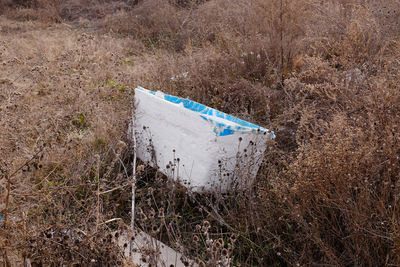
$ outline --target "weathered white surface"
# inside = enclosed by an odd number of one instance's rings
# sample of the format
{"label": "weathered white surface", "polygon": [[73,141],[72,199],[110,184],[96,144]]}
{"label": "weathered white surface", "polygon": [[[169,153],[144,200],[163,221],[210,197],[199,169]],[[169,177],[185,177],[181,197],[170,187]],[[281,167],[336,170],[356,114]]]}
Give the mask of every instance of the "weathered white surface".
{"label": "weathered white surface", "polygon": [[[178,267],[189,266],[199,266],[191,260],[186,261],[189,265],[184,264],[185,259],[183,258],[181,253],[179,253],[163,243],[162,242],[139,230],[135,230],[139,232],[137,232],[132,236],[127,232],[123,233],[118,237],[117,242],[120,248],[123,250],[125,258],[131,263],[138,266],[170,266]],[[132,244],[132,247],[129,245]]]}
{"label": "weathered white surface", "polygon": [[242,187],[248,186],[256,175],[266,147],[266,139],[273,137],[273,133],[268,130],[192,101],[164,94],[160,92],[154,92],[138,87],[135,91],[135,102],[136,106],[135,119],[135,132],[137,140],[137,157],[162,171],[168,176],[178,181],[188,188],[198,192],[219,190],[225,193],[233,184]]}

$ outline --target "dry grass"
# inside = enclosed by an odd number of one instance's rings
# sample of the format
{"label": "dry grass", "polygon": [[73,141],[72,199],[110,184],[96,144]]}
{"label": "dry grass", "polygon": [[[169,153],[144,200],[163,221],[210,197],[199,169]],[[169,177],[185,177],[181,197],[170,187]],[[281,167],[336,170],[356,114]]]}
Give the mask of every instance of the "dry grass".
{"label": "dry grass", "polygon": [[[140,50],[140,44],[127,39],[114,39],[109,36],[86,33],[66,25],[55,25],[49,30],[46,24],[38,23],[17,22],[3,17],[1,21],[2,38],[1,49],[2,72],[1,83],[1,124],[2,130],[0,134],[2,167],[2,174],[0,195],[4,196],[6,192],[6,176],[33,157],[32,161],[11,178],[12,183],[9,214],[13,214],[15,224],[9,223],[6,237],[13,238],[13,245],[27,250],[31,245],[24,239],[17,239],[27,233],[21,232],[21,224],[27,225],[30,238],[41,240],[43,231],[73,229],[93,219],[92,207],[96,202],[95,193],[89,195],[94,186],[92,176],[97,154],[105,165],[98,171],[103,174],[102,190],[106,191],[117,186],[126,186],[126,182],[120,184],[122,178],[118,178],[106,170],[118,163],[111,159],[122,157],[118,144],[119,140],[125,140],[127,124],[131,113],[129,101],[130,85],[138,83],[134,80],[140,73],[140,68],[134,68],[127,54],[131,49]],[[34,246],[36,253],[46,249],[46,244]],[[94,229],[90,229],[90,222],[87,229],[79,228],[90,236]],[[101,221],[115,217],[110,210]],[[73,249],[73,256],[79,260],[77,249]],[[51,261],[63,260],[58,254],[56,258],[51,257]],[[59,250],[49,249],[47,253],[59,253]],[[89,215],[82,222],[81,213]],[[2,203],[2,214],[4,214],[4,203]],[[103,257],[102,252],[96,255]],[[70,259],[64,257],[64,262]]]}
{"label": "dry grass", "polygon": [[[0,19],[0,145],[1,165],[0,196],[7,195],[7,175],[23,166],[11,179],[7,228],[1,228],[2,241],[8,252],[19,251],[38,262],[54,261],[60,264],[68,262],[122,264],[121,255],[109,240],[111,231],[124,228],[129,216],[129,144],[125,148],[127,125],[130,116],[129,89],[139,84],[193,99],[273,129],[277,132],[276,142],[270,144],[254,188],[247,192],[207,196],[189,194],[146,166],[140,168],[137,194],[138,226],[194,259],[210,266],[221,260],[223,265],[248,266],[282,265],[395,266],[400,260],[399,174],[400,170],[400,96],[398,82],[400,75],[399,3],[391,0],[369,1],[242,1],[161,1],[157,0],[90,2],[76,0],[50,4],[55,9],[46,9],[40,0],[37,6],[9,9]],[[71,230],[81,240],[79,245],[64,239],[66,230]],[[97,198],[98,189],[103,192],[116,187],[122,188]],[[114,218],[121,218],[120,223],[102,223]],[[5,214],[5,203],[0,203],[0,214]],[[103,251],[113,251],[106,258]],[[55,23],[63,20],[74,24]]]}

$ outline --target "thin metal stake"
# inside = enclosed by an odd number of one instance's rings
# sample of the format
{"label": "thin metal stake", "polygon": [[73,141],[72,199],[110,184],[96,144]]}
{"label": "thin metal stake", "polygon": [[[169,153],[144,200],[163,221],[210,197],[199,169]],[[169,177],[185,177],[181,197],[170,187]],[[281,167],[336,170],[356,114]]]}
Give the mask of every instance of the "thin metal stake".
{"label": "thin metal stake", "polygon": [[[132,187],[131,191],[132,195],[131,214],[131,223],[130,227],[133,235],[134,228],[135,214],[135,198],[136,178],[136,161],[137,157],[136,152],[137,147],[136,140],[134,122],[135,115],[134,117],[135,112],[134,111],[133,95],[131,92],[131,103],[132,109],[131,126],[130,124],[131,130],[131,137],[133,141],[133,152],[132,173],[132,181],[131,185]],[[129,250],[130,259],[133,260],[133,252],[132,254],[133,246],[133,241],[131,237],[130,239],[130,252]]]}

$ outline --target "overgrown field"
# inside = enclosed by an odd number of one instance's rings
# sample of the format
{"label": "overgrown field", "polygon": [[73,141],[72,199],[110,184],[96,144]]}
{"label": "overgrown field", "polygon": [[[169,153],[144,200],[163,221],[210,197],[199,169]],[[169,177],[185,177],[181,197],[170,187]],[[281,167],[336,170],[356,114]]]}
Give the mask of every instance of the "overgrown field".
{"label": "overgrown field", "polygon": [[400,263],[400,5],[397,0],[297,0],[141,0],[137,1],[61,0],[16,1],[4,0],[0,2],[0,216],[0,265],[20,266],[27,259],[39,266],[104,266],[129,265],[119,249],[112,241],[121,232],[129,228],[132,173],[132,149],[127,133],[132,111],[133,88],[138,85],[192,99],[275,131],[277,138],[269,144],[262,167],[252,189],[227,195],[199,195],[188,192],[138,161],[136,202],[137,226],[168,244],[202,266],[396,266]]}

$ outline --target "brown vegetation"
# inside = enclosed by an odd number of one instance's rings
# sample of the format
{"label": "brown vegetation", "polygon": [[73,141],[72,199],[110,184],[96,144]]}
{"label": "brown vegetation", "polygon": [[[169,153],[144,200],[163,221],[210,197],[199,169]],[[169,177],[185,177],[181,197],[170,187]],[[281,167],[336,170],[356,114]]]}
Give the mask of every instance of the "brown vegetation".
{"label": "brown vegetation", "polygon": [[270,145],[256,183],[250,191],[208,196],[189,194],[146,165],[139,168],[137,188],[137,225],[192,258],[215,266],[220,259],[231,265],[251,266],[282,265],[394,266],[400,263],[400,89],[398,83],[400,76],[400,3],[389,0],[370,1],[256,0],[163,1],[159,0],[127,1],[90,1],[90,7],[85,1],[71,0],[16,7],[6,1],[0,21],[0,195],[3,201],[9,191],[8,203],[0,203],[3,226],[0,231],[3,260],[18,252],[38,263],[123,264],[122,255],[112,242],[111,231],[124,230],[129,222],[131,154],[126,134],[131,112],[130,89],[138,85],[187,97],[275,130],[277,137]]}

